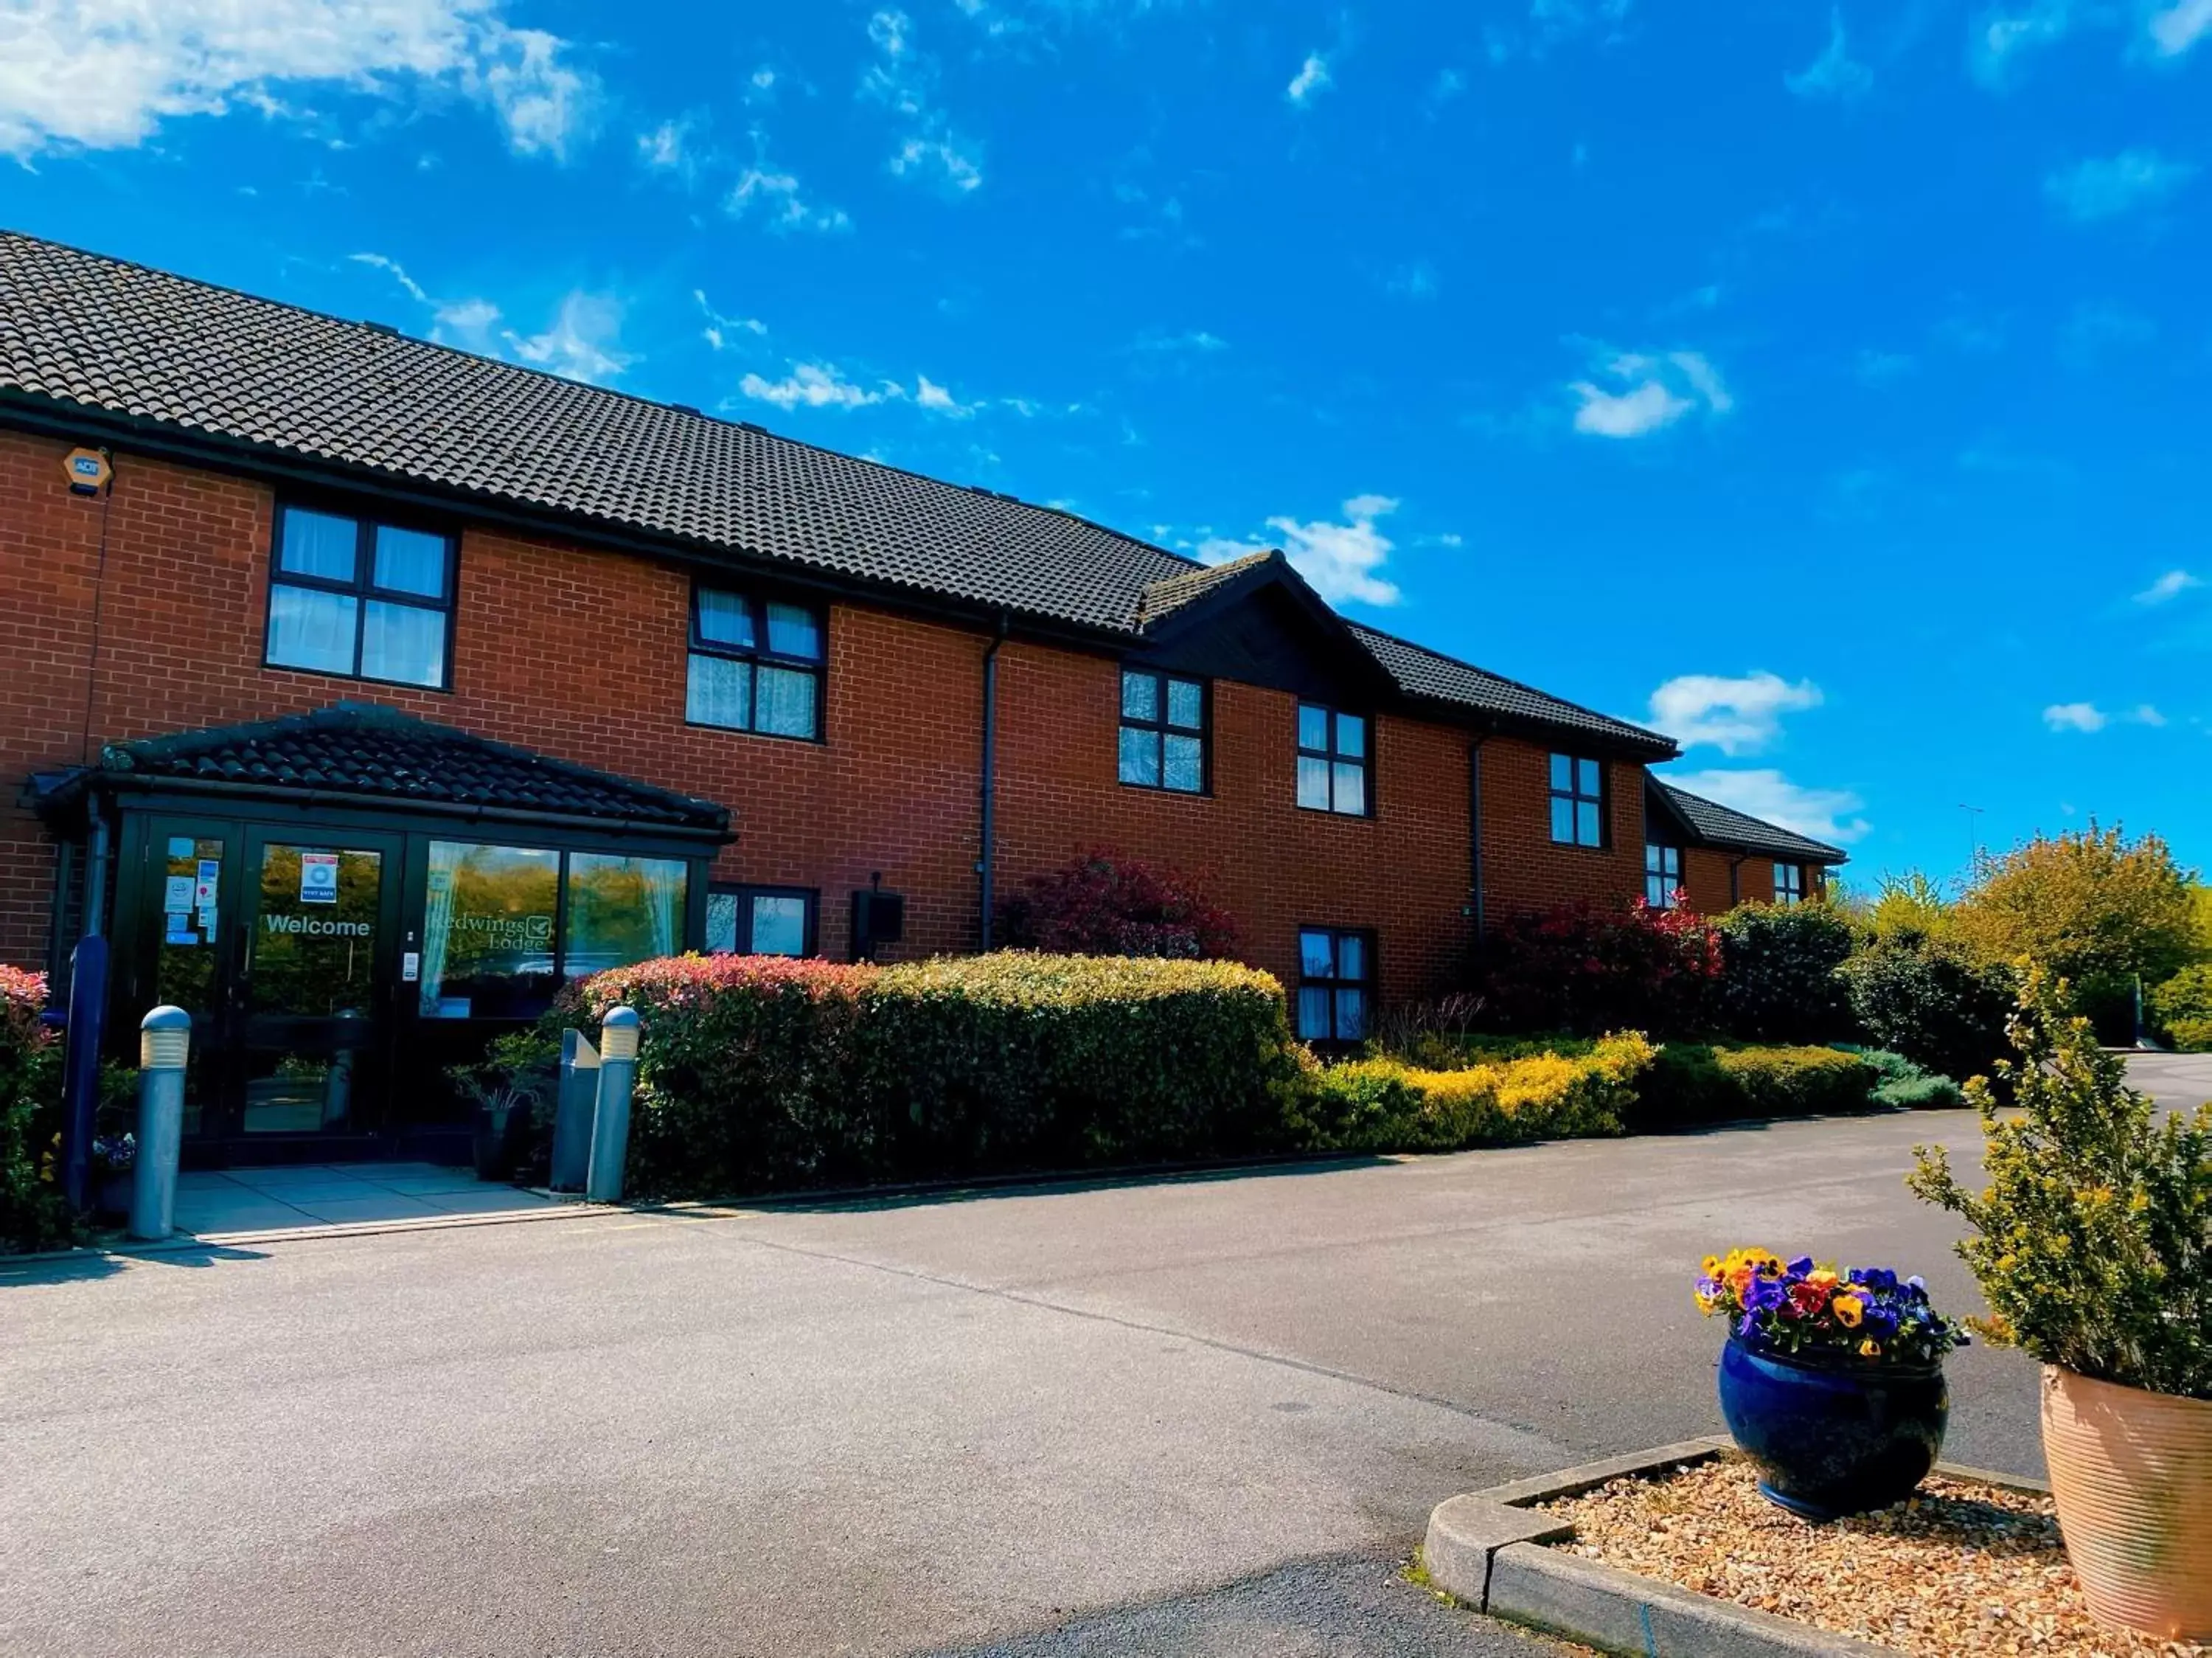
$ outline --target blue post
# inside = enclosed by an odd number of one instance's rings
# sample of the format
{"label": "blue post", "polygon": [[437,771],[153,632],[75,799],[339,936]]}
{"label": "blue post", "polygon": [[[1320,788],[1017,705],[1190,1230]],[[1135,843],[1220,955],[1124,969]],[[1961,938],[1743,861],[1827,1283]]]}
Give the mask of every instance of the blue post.
{"label": "blue post", "polygon": [[89,1205],[90,1149],[95,1133],[100,1063],[107,991],[108,946],[106,938],[94,931],[80,939],[72,953],[64,1027],[63,1186],[70,1207],[80,1210]]}
{"label": "blue post", "polygon": [[640,1036],[639,1015],[626,1005],[611,1009],[603,1022],[599,1053],[600,1061],[586,1186],[586,1198],[592,1202],[618,1202],[622,1193]]}
{"label": "blue post", "polygon": [[549,1183],[555,1191],[582,1190],[587,1182],[600,1064],[599,1054],[583,1032],[573,1028],[563,1030],[556,1112]]}
{"label": "blue post", "polygon": [[139,1104],[129,1232],[132,1238],[151,1241],[167,1237],[172,1228],[191,1022],[190,1015],[176,1006],[164,1005],[152,1009],[142,1021]]}

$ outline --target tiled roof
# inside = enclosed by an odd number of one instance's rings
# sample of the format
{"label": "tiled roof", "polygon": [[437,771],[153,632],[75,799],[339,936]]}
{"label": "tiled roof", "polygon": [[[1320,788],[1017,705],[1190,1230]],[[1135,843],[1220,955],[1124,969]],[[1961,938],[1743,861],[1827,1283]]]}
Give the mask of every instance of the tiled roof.
{"label": "tiled roof", "polygon": [[1701,842],[1790,860],[1826,864],[1842,864],[1849,860],[1845,851],[1686,791],[1655,777],[1650,780],[1686,822]]}
{"label": "tiled roof", "polygon": [[[1133,640],[1146,620],[1199,596],[1224,576],[1185,558],[1066,513],[836,454],[687,409],[665,405],[9,232],[0,231],[0,405],[60,402],[177,428],[226,444],[380,475],[390,481],[683,542],[689,546]],[[1663,754],[1668,741],[1371,630],[1353,630],[1409,694],[1498,715],[1567,726]]]}
{"label": "tiled roof", "polygon": [[1410,696],[1458,704],[1543,725],[1574,729],[1666,754],[1674,753],[1673,741],[1661,735],[1563,700],[1353,621],[1351,631],[1381,662],[1402,692]]}
{"label": "tiled roof", "polygon": [[308,714],[107,745],[97,769],[100,773],[306,789],[391,801],[546,814],[684,830],[726,831],[729,814],[719,805],[543,756],[373,704],[343,702]]}
{"label": "tiled roof", "polygon": [[1148,626],[1272,562],[1279,555],[1263,549],[1216,565],[1188,565],[1164,579],[1148,584],[1139,594],[1137,615],[1139,625]]}

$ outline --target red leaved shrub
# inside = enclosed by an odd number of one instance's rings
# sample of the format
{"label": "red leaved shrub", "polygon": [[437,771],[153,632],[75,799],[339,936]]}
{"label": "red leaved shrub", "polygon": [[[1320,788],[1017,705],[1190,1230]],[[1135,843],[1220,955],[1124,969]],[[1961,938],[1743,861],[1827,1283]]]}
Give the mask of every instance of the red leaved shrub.
{"label": "red leaved shrub", "polygon": [[1656,1038],[1699,1031],[1709,1023],[1723,966],[1719,936],[1703,917],[1682,909],[1654,910],[1639,899],[1626,909],[1604,908],[1584,901],[1510,917],[1493,930],[1474,966],[1473,981],[1501,1028],[1595,1033],[1633,1028]]}
{"label": "red leaved shrub", "polygon": [[1008,946],[1057,954],[1202,959],[1235,958],[1240,950],[1240,940],[1230,915],[1204,894],[1199,880],[1177,869],[1132,858],[1109,848],[1087,850],[1062,869],[1034,877],[1001,905],[999,916],[1001,941]]}

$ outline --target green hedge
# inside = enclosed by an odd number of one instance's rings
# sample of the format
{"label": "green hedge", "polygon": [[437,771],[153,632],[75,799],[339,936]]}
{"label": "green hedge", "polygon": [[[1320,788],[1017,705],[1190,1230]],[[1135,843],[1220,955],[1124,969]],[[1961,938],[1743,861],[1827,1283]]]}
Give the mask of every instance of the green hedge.
{"label": "green hedge", "polygon": [[1626,1121],[1632,1131],[1640,1131],[1741,1119],[1784,1118],[1864,1111],[1870,1107],[1882,1074],[1861,1055],[1825,1047],[1734,1047],[1672,1042],[1661,1048]]}
{"label": "green hedge", "polygon": [[1455,1150],[1477,1146],[1518,1144],[1543,1138],[1619,1135],[1656,1051],[1644,1037],[1632,1033],[1590,1041],[1575,1058],[1542,1052],[1454,1069],[1425,1070],[1388,1058],[1308,1066],[1289,1114],[1292,1143],[1302,1149],[1371,1153]]}

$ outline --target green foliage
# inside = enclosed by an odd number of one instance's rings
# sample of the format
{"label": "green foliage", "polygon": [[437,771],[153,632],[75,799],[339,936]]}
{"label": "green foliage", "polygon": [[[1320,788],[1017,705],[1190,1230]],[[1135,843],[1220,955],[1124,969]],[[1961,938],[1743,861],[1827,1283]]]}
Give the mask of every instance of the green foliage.
{"label": "green foliage", "polygon": [[1826,1042],[1851,1034],[1851,1013],[1833,972],[1850,955],[1853,942],[1850,925],[1837,909],[1825,903],[1808,902],[1796,905],[1747,904],[1732,910],[1717,923],[1723,950],[1717,1011],[1717,1027],[1742,1040],[1761,1042]]}
{"label": "green foliage", "polygon": [[70,1243],[76,1229],[65,1200],[52,1178],[52,1151],[59,1126],[61,1045],[40,1023],[46,989],[45,977],[0,965],[0,1250],[37,1250]]}
{"label": "green foliage", "polygon": [[1900,1054],[1883,1049],[1844,1050],[1856,1052],[1875,1071],[1879,1080],[1872,1095],[1875,1104],[1904,1109],[1955,1108],[1965,1103],[1962,1087],[1950,1078],[1928,1071]]}
{"label": "green foliage", "polygon": [[1986,1073],[2004,1051],[2006,1022],[2015,995],[2016,978],[2011,969],[1979,960],[1961,946],[1941,938],[1899,934],[1862,950],[1837,971],[1856,1022],[1869,1040],[1937,1075],[1960,1081]]}
{"label": "green foliage", "polygon": [[2004,1064],[2020,1112],[2001,1116],[1995,1091],[1979,1078],[1968,1089],[1981,1115],[1987,1186],[1978,1194],[1957,1183],[1943,1149],[1917,1148],[1911,1186],[1917,1195],[1964,1217],[1974,1233],[1958,1246],[1993,1312],[1979,1326],[1993,1339],[2092,1378],[2170,1394],[2212,1399],[2212,1105],[2160,1118],[2148,1098],[2126,1086],[2124,1061],[2099,1049],[2087,1020],[2069,1014],[2064,984],[2038,967],[2028,972],[2012,1033],[2020,1059]]}
{"label": "green foliage", "polygon": [[2185,967],[2152,990],[2145,1001],[2150,1024],[2176,1047],[2186,1051],[2203,1051],[2212,1046],[2212,962],[2198,962]]}
{"label": "green foliage", "polygon": [[1471,1147],[1517,1144],[1550,1137],[1618,1135],[1656,1051],[1645,1038],[1632,1032],[1591,1041],[1575,1057],[1541,1053],[1452,1070],[1423,1070],[1391,1059],[1361,1060],[1331,1066],[1307,1065],[1288,1115],[1292,1144],[1304,1150],[1378,1153],[1455,1150]]}
{"label": "green foliage", "polygon": [[1626,1120],[1632,1131],[1644,1131],[1717,1121],[1850,1112],[1869,1109],[1882,1074],[1862,1055],[1823,1046],[1728,1046],[1669,1042],[1662,1048]]}
{"label": "green foliage", "polygon": [[1901,875],[1886,875],[1880,881],[1874,900],[1866,906],[1861,919],[1864,931],[1874,942],[1916,944],[1923,940],[1950,936],[1954,930],[1955,906],[1942,886],[1920,871],[1910,871]]}

